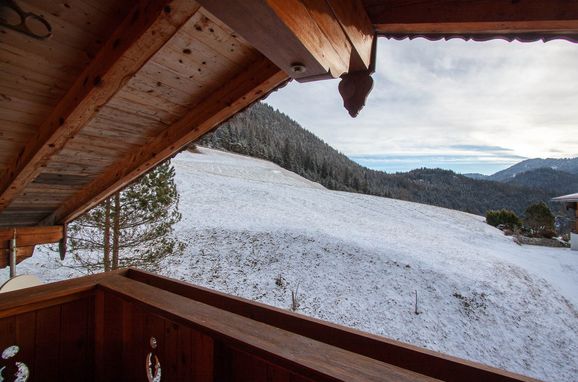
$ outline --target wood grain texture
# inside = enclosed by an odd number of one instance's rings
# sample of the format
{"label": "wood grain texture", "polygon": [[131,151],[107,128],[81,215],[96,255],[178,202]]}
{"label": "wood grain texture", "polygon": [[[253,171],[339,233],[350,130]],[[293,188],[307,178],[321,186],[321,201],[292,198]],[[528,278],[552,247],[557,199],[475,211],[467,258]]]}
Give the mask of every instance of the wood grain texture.
{"label": "wood grain texture", "polygon": [[99,281],[112,275],[122,275],[126,273],[127,269],[121,269],[115,271],[61,281],[15,291],[4,293],[0,301],[0,318],[11,316],[40,309],[46,307],[59,305],[66,301],[70,301],[84,298],[85,296],[94,294],[95,288]]}
{"label": "wood grain texture", "polygon": [[[98,9],[92,6],[93,1],[58,2],[41,0],[19,0],[18,5],[26,11],[41,15],[53,28],[54,34],[47,40],[38,40],[4,27],[0,25],[0,119],[2,123],[0,134],[0,174],[5,171],[9,161],[13,160],[19,151],[34,134],[37,128],[101,47],[131,7],[131,2],[121,2],[114,0],[98,0]],[[24,110],[26,119],[32,122],[33,130],[24,129],[22,122],[18,117]],[[20,134],[5,135],[1,132],[18,130]],[[27,109],[21,109],[25,104]]]}
{"label": "wood grain texture", "polygon": [[[199,9],[181,25],[162,47],[132,75],[123,80],[119,90],[95,110],[89,121],[80,128],[71,139],[67,140],[60,150],[44,160],[33,181],[25,185],[19,193],[0,214],[0,225],[33,225],[48,221],[47,216],[54,214],[57,209],[62,209],[84,191],[94,192],[95,181],[102,180],[103,174],[112,169],[119,170],[127,159],[136,160],[133,156],[156,142],[155,150],[166,149],[157,145],[161,134],[180,134],[170,128],[189,115],[192,109],[196,110],[209,97],[218,93],[228,83],[264,58],[223,23],[204,10]],[[246,106],[244,95],[240,95],[243,100],[229,99],[221,107],[212,109],[219,114],[216,121],[228,118],[235,110]],[[264,85],[258,97],[248,96],[252,101],[271,90]],[[164,141],[173,144],[172,137],[165,136]],[[132,180],[118,179],[124,186]],[[185,2],[190,6],[199,8],[195,3]],[[231,114],[221,112],[222,108],[229,110]],[[171,7],[171,14],[178,11]]]}
{"label": "wood grain texture", "polygon": [[[102,345],[97,348],[97,357],[100,361],[97,365],[97,381],[122,380],[147,380],[145,364],[145,360],[149,352],[155,355],[160,362],[162,370],[162,380],[175,381],[206,382],[213,381],[213,340],[209,337],[180,323],[172,321],[156,313],[142,305],[105,291],[98,291],[97,296],[101,295],[102,312],[101,337]],[[151,336],[156,339],[156,348],[152,348],[150,344]]]}
{"label": "wood grain texture", "polygon": [[361,0],[339,1],[341,0],[327,0],[328,3],[332,10],[335,17],[341,26],[352,46],[352,50],[348,72],[353,72],[367,70],[372,66],[372,47],[375,36],[374,28]]}
{"label": "wood grain texture", "polygon": [[121,87],[128,77],[135,73],[175,32],[199,8],[195,4],[184,0],[177,0],[170,2],[163,0],[143,0],[138,2],[87,67],[74,82],[38,129],[36,133],[19,152],[5,172],[0,182],[0,210],[6,208],[38,174],[43,165],[53,155],[62,149],[65,145]]}
{"label": "wood grain texture", "polygon": [[149,341],[153,335],[159,342],[155,352],[161,362],[166,380],[186,380],[204,382],[216,380],[239,381],[372,381],[477,381],[530,382],[535,380],[354,330],[210,290],[131,269],[112,272],[6,293],[0,301],[0,348],[17,342],[23,345],[21,357],[41,373],[42,380],[146,380],[144,359],[151,348]]}
{"label": "wood grain texture", "polygon": [[186,325],[216,339],[222,340],[240,350],[301,376],[321,381],[435,381],[435,379],[421,375],[326,344],[213,307],[121,276],[114,275],[100,281],[100,287],[106,292],[111,292],[128,299],[135,304],[178,323]]}
{"label": "wood grain texture", "polygon": [[[36,246],[28,246],[26,247],[21,247],[17,248],[16,259],[16,264],[18,264],[24,260],[28,258],[32,257]],[[5,249],[1,248],[0,251],[0,269],[10,266],[10,249]]]}
{"label": "wood grain texture", "polygon": [[93,301],[90,296],[82,299],[4,318],[0,318],[0,349],[4,350],[9,346],[18,346],[19,350],[13,359],[2,360],[2,364],[7,367],[3,372],[3,376],[11,380],[15,373],[15,364],[9,361],[23,362],[29,369],[29,381],[45,381],[49,380],[70,381],[91,380],[94,372],[93,365],[91,361],[93,341],[92,336],[93,317],[91,312]]}
{"label": "wood grain texture", "polygon": [[[276,14],[274,10],[269,6],[265,0],[237,1],[221,1],[201,0],[200,2],[212,15],[221,20],[284,71],[296,79],[312,76],[328,76],[328,68],[325,62],[319,62],[311,53],[306,50],[301,42]],[[295,63],[300,63],[306,66],[308,72],[302,73],[294,73],[290,67]],[[308,15],[309,26],[313,25]],[[278,49],[279,44],[283,44],[283,49]],[[303,7],[298,10],[303,11]]]}
{"label": "wood grain texture", "polygon": [[465,380],[476,382],[512,382],[516,381],[535,382],[537,380],[517,374],[432,351],[332,323],[305,316],[201,287],[134,269],[129,269],[125,276],[133,279],[194,300],[285,330],[289,331],[378,360],[446,381],[460,382]]}
{"label": "wood grain texture", "polygon": [[16,258],[17,264],[33,255],[35,245],[51,243],[55,243],[62,239],[63,235],[63,226],[45,226],[41,227],[22,227],[0,228],[0,269],[9,266],[9,257],[11,245],[10,242],[16,232],[17,253]]}
{"label": "wood grain texture", "polygon": [[[205,0],[200,2],[214,15],[233,29],[252,45],[293,78],[302,81],[325,78],[336,78],[350,71],[368,69],[371,53],[371,42],[373,38],[373,28],[360,1],[292,0],[218,1]],[[293,64],[302,64],[306,71],[293,71]]]}
{"label": "wood grain texture", "polygon": [[152,168],[178,151],[184,146],[216,127],[219,123],[225,120],[263,96],[287,79],[286,75],[266,58],[262,57],[236,73],[236,75],[205,98],[173,124],[162,131],[159,135],[137,150],[123,158],[109,168],[84,189],[64,203],[43,222],[46,224],[59,221],[63,222],[72,220],[97,204],[107,196],[124,187]]}
{"label": "wood grain texture", "polygon": [[430,1],[390,0],[363,0],[368,14],[378,33],[397,37],[419,35],[435,38],[467,36],[480,39],[505,38],[511,37],[522,40],[532,40],[558,38],[565,38],[576,41],[578,34],[578,2],[561,0],[535,0],[513,1],[490,0],[472,1],[440,0]]}
{"label": "wood grain texture", "polygon": [[30,246],[39,244],[54,243],[59,241],[63,236],[63,226],[43,226],[39,227],[24,227],[4,228],[0,228],[0,249],[5,248],[10,248],[10,246],[7,242],[11,240],[16,232],[17,246]]}

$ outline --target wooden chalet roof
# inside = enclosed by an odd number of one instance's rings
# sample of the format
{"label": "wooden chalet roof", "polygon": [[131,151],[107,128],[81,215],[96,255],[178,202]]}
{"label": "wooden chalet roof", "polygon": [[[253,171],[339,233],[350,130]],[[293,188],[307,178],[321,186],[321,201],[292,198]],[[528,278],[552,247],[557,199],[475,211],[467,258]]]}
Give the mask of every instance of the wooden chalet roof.
{"label": "wooden chalet roof", "polygon": [[578,42],[577,16],[578,2],[562,0],[514,0],[510,1],[478,0],[474,1],[442,0],[363,0],[367,12],[376,30],[379,35],[400,40],[421,37],[431,40],[458,38],[467,40],[484,41],[493,39],[516,40],[524,42],[564,39],[573,42]]}
{"label": "wooden chalet roof", "polygon": [[[484,38],[535,39],[565,38],[575,42],[578,31],[578,1],[555,0],[481,1],[430,0],[220,0],[147,0],[129,1],[107,0],[4,0],[0,8],[0,227],[61,225],[75,218],[242,109],[288,80],[309,81],[342,77],[339,89],[352,116],[359,111],[372,85],[370,76],[375,64],[375,34],[401,39],[422,36],[433,38],[480,36]],[[29,20],[21,23],[18,12]]]}
{"label": "wooden chalet roof", "polygon": [[575,194],[570,194],[557,197],[553,198],[552,201],[559,202],[574,203],[578,202],[578,193],[573,193]]}

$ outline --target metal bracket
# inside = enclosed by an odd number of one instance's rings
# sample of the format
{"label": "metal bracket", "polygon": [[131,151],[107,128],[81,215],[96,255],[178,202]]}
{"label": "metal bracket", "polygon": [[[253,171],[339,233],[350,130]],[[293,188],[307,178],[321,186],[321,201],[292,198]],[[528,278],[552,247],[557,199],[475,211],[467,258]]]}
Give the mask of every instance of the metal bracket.
{"label": "metal bracket", "polygon": [[[19,7],[14,0],[0,0],[0,25],[4,27],[8,28],[27,35],[36,39],[43,40],[49,38],[52,34],[52,27],[44,17],[30,12],[26,12]],[[46,33],[42,34],[37,33],[30,28],[30,22],[36,22],[42,24],[46,30]],[[9,20],[6,16],[9,13],[14,13],[18,17],[18,21]]]}
{"label": "metal bracket", "polygon": [[16,229],[14,229],[14,232],[13,237],[10,241],[10,249],[9,260],[10,274],[10,278],[16,277],[16,266],[17,250]]}

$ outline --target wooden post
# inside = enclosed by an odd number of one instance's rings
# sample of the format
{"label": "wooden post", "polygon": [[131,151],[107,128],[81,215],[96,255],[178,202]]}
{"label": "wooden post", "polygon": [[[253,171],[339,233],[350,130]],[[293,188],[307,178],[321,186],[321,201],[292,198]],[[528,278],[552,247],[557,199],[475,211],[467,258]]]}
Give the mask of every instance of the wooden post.
{"label": "wooden post", "polygon": [[578,202],[576,202],[575,204],[574,202],[575,216],[575,223],[574,232],[578,234]]}

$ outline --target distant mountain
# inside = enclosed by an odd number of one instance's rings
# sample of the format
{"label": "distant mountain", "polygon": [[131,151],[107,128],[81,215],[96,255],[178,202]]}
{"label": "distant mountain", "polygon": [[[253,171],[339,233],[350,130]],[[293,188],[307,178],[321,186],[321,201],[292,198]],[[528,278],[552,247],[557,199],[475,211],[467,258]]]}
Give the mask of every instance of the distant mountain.
{"label": "distant mountain", "polygon": [[483,180],[487,180],[489,177],[490,176],[478,173],[468,173],[464,174],[461,174],[464,176],[472,179]]}
{"label": "distant mountain", "polygon": [[265,104],[257,103],[228,121],[216,130],[199,141],[199,145],[238,153],[271,161],[312,181],[317,182],[332,190],[355,192],[429,204],[482,215],[489,209],[509,208],[520,214],[532,203],[539,201],[548,201],[553,195],[545,191],[496,182],[472,179],[449,171],[438,169],[419,169],[404,173],[391,174],[366,168],[354,162],[302,127],[286,115],[277,111]]}
{"label": "distant mountain", "polygon": [[549,168],[573,174],[578,174],[578,156],[577,158],[557,159],[550,158],[546,159],[537,158],[535,159],[529,159],[516,164],[504,170],[498,172],[490,176],[488,179],[491,180],[503,182],[511,179],[521,173],[542,168]]}
{"label": "distant mountain", "polygon": [[520,173],[506,181],[509,184],[523,187],[536,188],[544,190],[553,194],[560,195],[569,194],[578,192],[578,175],[549,168],[540,168]]}

